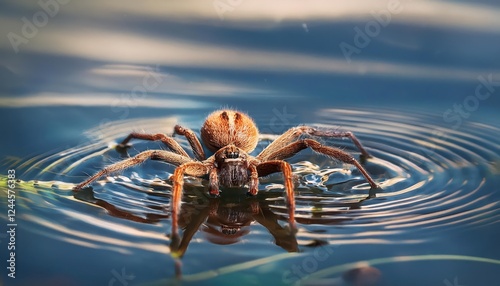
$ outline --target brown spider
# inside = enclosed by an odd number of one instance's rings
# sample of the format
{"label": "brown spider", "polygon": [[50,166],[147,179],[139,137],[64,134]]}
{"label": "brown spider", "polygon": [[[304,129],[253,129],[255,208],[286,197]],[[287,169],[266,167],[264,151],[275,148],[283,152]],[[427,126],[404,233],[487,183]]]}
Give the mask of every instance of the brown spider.
{"label": "brown spider", "polygon": [[219,196],[219,186],[230,187],[241,187],[248,185],[248,195],[257,195],[259,178],[275,172],[283,172],[288,205],[290,216],[290,222],[294,223],[294,190],[292,178],[292,169],[289,163],[284,160],[309,147],[319,153],[356,166],[374,190],[379,187],[357,160],[344,151],[333,147],[325,146],[312,139],[301,139],[301,135],[328,137],[347,137],[351,139],[361,152],[362,156],[366,158],[371,157],[355,136],[350,132],[328,131],[321,131],[308,126],[300,126],[289,129],[266,147],[260,154],[255,157],[249,155],[255,148],[258,142],[258,130],[252,119],[247,115],[241,112],[226,109],[213,112],[208,116],[201,129],[201,138],[206,147],[214,154],[207,159],[200,142],[192,130],[177,125],[174,129],[175,134],[182,135],[186,137],[194,153],[196,159],[191,158],[173,138],[162,134],[132,133],[118,146],[124,148],[131,138],[163,142],[171,151],[159,150],[150,150],[139,153],[135,156],[110,165],[76,186],[73,190],[77,191],[102,176],[125,169],[143,162],[148,159],[161,160],[173,165],[177,166],[172,177],[173,185],[172,206],[172,234],[176,236],[180,206],[185,175],[200,177],[208,175],[210,188],[209,193],[214,196]]}

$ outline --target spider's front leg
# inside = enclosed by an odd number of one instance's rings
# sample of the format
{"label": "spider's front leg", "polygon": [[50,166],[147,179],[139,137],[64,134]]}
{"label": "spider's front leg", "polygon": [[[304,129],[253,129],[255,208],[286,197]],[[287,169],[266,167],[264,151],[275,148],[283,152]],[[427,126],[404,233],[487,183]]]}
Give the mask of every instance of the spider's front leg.
{"label": "spider's front leg", "polygon": [[173,185],[173,190],[171,202],[172,222],[172,236],[178,237],[178,216],[180,212],[184,182],[184,176],[187,175],[198,177],[201,177],[205,175],[210,173],[213,167],[213,163],[204,161],[204,162],[191,161],[183,164],[176,168],[172,177]]}
{"label": "spider's front leg", "polygon": [[212,197],[219,197],[220,193],[219,188],[219,184],[218,173],[217,168],[213,168],[209,173],[209,182],[210,186],[209,193]]}
{"label": "spider's front leg", "polygon": [[316,152],[341,161],[345,163],[351,164],[355,166],[361,173],[365,178],[370,185],[372,189],[378,189],[379,187],[359,162],[348,153],[340,149],[328,146],[325,146],[318,142],[314,140],[310,139],[304,139],[289,144],[280,149],[277,150],[269,156],[269,160],[282,160],[293,156],[300,151],[307,148],[310,148]]}
{"label": "spider's front leg", "polygon": [[251,161],[248,169],[250,173],[249,189],[248,194],[248,195],[252,196],[257,195],[258,191],[259,177],[258,173],[257,168],[258,163],[254,161],[252,163]]}
{"label": "spider's front leg", "polygon": [[282,160],[272,160],[263,162],[257,165],[258,177],[266,176],[272,173],[281,171],[283,175],[286,193],[287,195],[287,206],[289,213],[289,221],[291,225],[294,225],[295,219],[294,220],[295,208],[295,201],[293,180],[293,176],[292,169],[291,165],[287,162]]}

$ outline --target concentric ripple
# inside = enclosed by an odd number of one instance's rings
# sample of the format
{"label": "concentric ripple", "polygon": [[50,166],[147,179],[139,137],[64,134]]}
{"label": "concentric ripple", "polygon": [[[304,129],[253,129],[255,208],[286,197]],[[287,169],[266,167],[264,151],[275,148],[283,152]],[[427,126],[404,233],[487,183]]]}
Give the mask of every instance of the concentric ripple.
{"label": "concentric ripple", "polygon": [[[494,127],[470,122],[454,130],[435,116],[419,114],[400,114],[393,111],[377,112],[329,109],[320,111],[321,121],[309,124],[320,128],[353,131],[373,157],[364,162],[364,166],[382,188],[375,197],[368,199],[370,187],[355,167],[344,165],[306,150],[291,159],[296,177],[296,218],[299,230],[297,237],[298,245],[312,245],[320,241],[336,244],[359,244],[418,243],[431,239],[436,232],[487,226],[499,222],[500,218],[498,193],[494,191],[499,182],[499,130]],[[174,118],[157,118],[145,120],[132,120],[111,123],[89,131],[89,143],[54,154],[38,156],[17,167],[37,190],[54,190],[52,196],[61,196],[50,203],[65,205],[61,198],[73,199],[71,187],[107,165],[147,149],[164,148],[156,142],[136,142],[126,155],[118,153],[113,147],[131,131],[158,132],[170,133],[178,119]],[[175,168],[160,162],[151,161],[94,183],[93,190],[74,195],[78,200],[105,208],[110,215],[142,223],[169,222],[169,209],[171,185],[168,179]],[[267,209],[280,220],[287,219],[281,174],[274,174],[261,180],[260,193]],[[186,178],[187,205],[196,206],[196,196],[203,196],[207,183],[204,179]],[[357,155],[358,151],[350,140],[318,138],[322,143],[338,147]],[[264,135],[256,153],[266,146],[271,136]],[[185,138],[177,138],[184,148],[189,149]],[[239,228],[225,226],[236,234]],[[252,204],[244,207],[250,209],[258,207]],[[243,222],[242,226],[246,228],[250,222]],[[238,216],[232,209],[228,213]]]}
{"label": "concentric ripple", "polygon": [[[318,227],[306,227],[300,236],[305,239],[321,238],[333,243],[350,244],[370,242],[375,243],[414,243],[433,238],[432,233],[453,229],[462,229],[474,227],[483,227],[499,222],[500,218],[498,195],[496,191],[499,180],[499,130],[493,127],[472,123],[466,124],[456,130],[439,123],[439,118],[418,114],[401,114],[385,112],[377,113],[365,111],[323,110],[321,127],[331,128],[333,123],[345,130],[353,130],[374,157],[367,162],[366,167],[383,189],[376,198],[356,203],[355,198],[366,196],[369,187],[361,179],[354,184],[348,183],[353,177],[360,178],[359,173],[351,167],[340,173],[333,169],[316,166],[311,167],[311,162],[305,162],[310,173],[302,178],[302,187],[309,185],[303,178],[317,177],[322,179],[318,182],[323,188],[320,194],[311,194],[310,190],[301,191],[298,201],[299,221],[311,222],[311,202],[314,201],[312,211],[314,223],[339,223],[339,217],[344,217],[346,221],[341,221],[342,228],[337,228],[334,234],[330,231],[322,233],[310,232]],[[350,141],[340,145],[351,150],[355,150]],[[348,185],[347,190],[341,185]],[[345,182],[338,184],[341,179]],[[351,172],[350,176],[345,174]]]}

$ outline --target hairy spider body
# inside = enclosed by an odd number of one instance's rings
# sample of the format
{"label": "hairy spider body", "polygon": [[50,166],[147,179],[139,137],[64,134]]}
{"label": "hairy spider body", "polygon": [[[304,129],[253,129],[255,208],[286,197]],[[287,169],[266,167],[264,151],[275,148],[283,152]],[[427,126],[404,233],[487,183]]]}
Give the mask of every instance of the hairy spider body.
{"label": "hairy spider body", "polygon": [[244,158],[229,158],[221,162],[219,166],[219,181],[220,185],[227,187],[242,187],[249,182],[248,166],[245,163]]}
{"label": "hairy spider body", "polygon": [[172,234],[177,235],[178,215],[180,211],[180,206],[185,175],[200,177],[208,175],[210,188],[209,193],[214,196],[219,196],[219,186],[230,187],[243,187],[248,186],[248,195],[257,195],[259,178],[275,172],[282,172],[283,174],[289,212],[289,219],[293,224],[295,201],[291,165],[283,160],[291,157],[303,149],[310,148],[317,152],[353,165],[357,167],[373,189],[378,187],[360,163],[349,154],[337,148],[323,145],[312,139],[301,139],[302,135],[325,137],[347,137],[351,139],[361,152],[362,156],[366,158],[370,156],[357,139],[351,132],[327,131],[322,131],[306,126],[300,126],[289,129],[266,147],[260,154],[255,157],[249,155],[257,146],[259,132],[253,120],[247,115],[239,111],[224,109],[211,113],[207,118],[200,131],[202,141],[209,150],[215,154],[206,159],[203,148],[194,132],[178,125],[174,127],[174,134],[186,136],[196,158],[190,158],[183,148],[171,137],[163,134],[154,134],[132,133],[119,144],[119,148],[126,148],[129,141],[134,138],[139,139],[163,142],[170,151],[160,150],[150,150],[139,153],[135,156],[110,165],[76,186],[73,190],[77,191],[102,176],[125,169],[143,162],[148,159],[161,160],[170,164],[177,166],[171,178],[173,185],[171,205],[172,217]]}
{"label": "hairy spider body", "polygon": [[232,145],[248,153],[254,150],[258,143],[258,138],[259,132],[253,120],[247,115],[243,113],[231,110],[220,110],[210,114],[205,121],[200,131],[202,140],[205,145],[210,151],[215,152],[224,147]]}

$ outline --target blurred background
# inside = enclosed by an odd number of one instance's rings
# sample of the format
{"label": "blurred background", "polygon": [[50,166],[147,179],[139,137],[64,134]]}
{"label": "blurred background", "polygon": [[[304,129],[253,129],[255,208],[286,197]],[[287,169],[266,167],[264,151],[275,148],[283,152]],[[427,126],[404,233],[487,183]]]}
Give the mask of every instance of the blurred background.
{"label": "blurred background", "polygon": [[[499,257],[498,248],[484,243],[498,231],[498,199],[493,187],[498,178],[498,147],[496,139],[500,125],[500,3],[494,0],[460,1],[359,0],[355,1],[260,1],[238,0],[182,1],[108,1],[40,0],[36,1],[2,1],[0,8],[0,111],[2,174],[6,174],[13,162],[21,169],[36,165],[38,171],[74,151],[74,147],[100,142],[89,154],[93,154],[132,131],[143,130],[171,133],[174,123],[181,123],[197,132],[205,117],[215,109],[230,107],[249,113],[256,121],[263,134],[280,134],[292,125],[320,123],[357,131],[371,149],[400,148],[408,146],[382,137],[405,133],[418,148],[401,157],[415,159],[415,154],[430,157],[448,148],[456,147],[466,160],[453,161],[454,155],[438,157],[430,174],[442,171],[441,165],[452,169],[471,164],[470,170],[447,174],[459,181],[452,187],[423,190],[430,195],[436,190],[477,191],[477,198],[487,198],[486,219],[479,213],[474,221],[489,228],[453,246],[456,232],[435,244],[415,244],[409,254],[407,246],[391,248],[391,244],[406,243],[413,238],[403,231],[378,250],[392,255],[433,253],[447,245],[452,249],[446,253]],[[85,221],[96,216],[65,192],[28,198],[26,202],[50,202],[51,207],[67,210],[64,214],[47,213],[45,223],[35,222],[40,210],[28,209],[24,227],[38,230],[26,235],[24,255],[54,255],[62,270],[43,268],[44,260],[25,261],[25,269],[39,268],[35,280],[20,280],[24,283],[85,285],[74,281],[93,283],[124,282],[116,278],[126,260],[121,255],[136,248],[126,243],[92,246],[91,256],[84,244],[65,238],[66,246],[58,246],[61,237],[75,235],[74,220]],[[239,248],[242,254],[214,260],[213,268],[195,261],[215,255],[223,247],[211,251],[204,247],[214,245],[197,236],[201,254],[184,259],[185,269],[188,274],[264,257],[270,252],[278,255],[284,251],[268,241],[267,230],[258,228],[254,238],[266,240],[259,252],[249,254]],[[462,280],[488,284],[495,277],[488,267],[479,275],[461,272],[470,265],[444,264],[431,281],[418,274],[410,281],[400,277],[386,281],[388,285],[457,285]],[[168,264],[168,272],[154,268],[141,268],[140,263],[155,264],[165,247],[152,254],[146,246],[126,271],[135,272],[134,284],[172,278],[174,262],[165,255],[160,262]],[[82,156],[69,158],[63,173],[56,169],[50,175],[25,171],[21,180],[57,180],[74,183],[111,162],[105,160],[89,164],[67,177],[59,176],[81,160]],[[330,260],[316,265],[316,269],[378,257],[370,246],[379,242],[358,241],[354,245],[364,250],[340,246],[340,261]],[[91,269],[96,278],[83,277],[81,271],[59,262],[70,259],[56,247],[80,254],[85,264],[103,256],[101,248],[120,255],[104,258]],[[270,260],[263,277],[276,277],[277,284],[288,284],[304,277],[295,273],[292,280],[280,275],[305,261],[301,256],[284,266]],[[454,215],[482,208],[465,203],[468,199],[435,211],[433,218],[450,215],[459,224],[463,218]],[[109,229],[124,227],[121,232],[103,235],[117,238],[130,230],[123,225],[143,231],[146,226],[126,223],[99,213],[100,219],[93,226],[114,220]],[[423,273],[437,268],[420,264],[385,269],[394,278],[402,270]],[[156,243],[164,243],[162,234],[169,224],[147,227]],[[67,233],[54,226],[45,229],[53,221],[67,222]],[[45,252],[34,246],[29,238],[49,245]],[[478,173],[475,180],[469,177],[471,170],[482,170],[483,163],[488,174]],[[426,158],[420,158],[416,165],[408,164],[407,170],[418,169]],[[310,236],[298,240],[302,252],[313,252],[303,248]],[[463,154],[476,147],[481,158]],[[481,185],[484,177],[489,177],[490,188]],[[351,227],[343,244],[357,231]],[[101,230],[89,227],[86,232],[98,234]],[[387,173],[396,169],[380,163]],[[476,248],[462,252],[472,242]],[[141,244],[143,234],[133,237]],[[422,215],[428,210],[407,214]],[[110,198],[112,207],[120,204]],[[375,162],[371,171],[378,174]],[[455,213],[440,213],[451,208]],[[333,245],[333,236],[325,240]],[[465,211],[458,204],[471,207]],[[251,281],[260,279],[248,274]],[[327,227],[327,234],[336,229]],[[46,234],[55,231],[58,237]]]}
{"label": "blurred background", "polygon": [[[64,135],[76,141],[81,131],[94,126],[105,117],[111,120],[145,116],[145,107],[149,116],[167,114],[173,110],[203,107],[203,117],[212,109],[227,106],[251,112],[254,108],[267,114],[286,105],[288,113],[297,114],[293,122],[300,123],[306,117],[313,117],[318,108],[370,107],[431,112],[439,116],[458,104],[467,104],[471,111],[461,114],[454,110],[448,119],[451,127],[460,119],[487,122],[498,126],[498,116],[494,116],[500,104],[498,93],[500,78],[500,8],[495,1],[353,1],[310,1],[306,4],[299,1],[144,1],[139,4],[134,1],[106,2],[61,0],[45,1],[5,1],[1,4],[0,77],[0,107],[2,111],[2,129],[7,134],[16,134],[28,140],[30,132],[60,130],[48,139],[55,147]],[[483,91],[493,94],[484,100],[464,102],[469,96],[475,96],[480,76],[494,82]],[[2,153],[20,148],[17,140],[3,140]],[[38,149],[34,143],[30,148],[33,152],[42,152],[47,148]],[[30,110],[29,116],[16,115],[26,109]],[[48,124],[39,124],[48,118],[54,119]],[[22,155],[31,150],[17,150]],[[64,107],[54,112],[53,107]]]}

